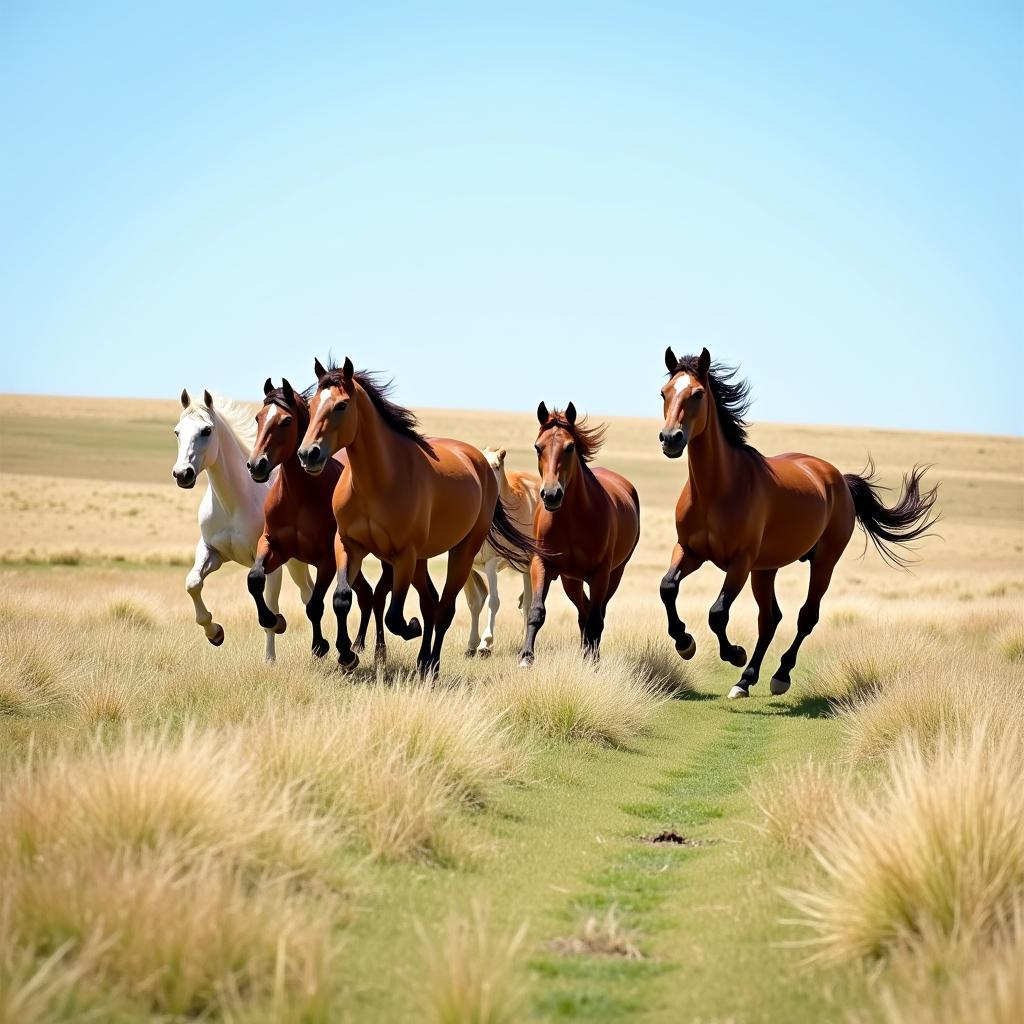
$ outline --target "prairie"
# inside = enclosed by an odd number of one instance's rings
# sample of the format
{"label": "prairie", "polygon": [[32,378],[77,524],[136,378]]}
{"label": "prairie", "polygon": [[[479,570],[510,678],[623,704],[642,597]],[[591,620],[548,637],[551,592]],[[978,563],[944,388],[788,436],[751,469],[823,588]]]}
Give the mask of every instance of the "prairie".
{"label": "prairie", "polygon": [[[855,532],[785,697],[770,698],[764,680],[747,703],[722,699],[739,671],[719,663],[705,619],[722,577],[707,566],[682,585],[679,610],[699,642],[695,660],[679,662],[665,633],[657,587],[673,540],[673,508],[686,468],[660,455],[656,421],[612,417],[601,462],[631,477],[641,494],[642,539],[610,609],[598,672],[579,663],[574,611],[555,585],[532,671],[518,670],[518,580],[505,573],[493,658],[463,659],[468,620],[461,601],[438,682],[425,687],[413,678],[414,646],[389,635],[388,667],[341,678],[331,659],[311,660],[308,628],[291,581],[284,580],[277,664],[262,664],[262,637],[240,567],[226,567],[207,581],[206,600],[228,635],[219,650],[206,643],[183,588],[203,485],[184,493],[170,481],[176,402],[1,397],[0,402],[0,604],[0,1021],[203,1019],[234,1021],[919,1021],[935,1019],[1018,1020],[1024,1013],[1019,976],[1024,867],[1020,827],[1024,724],[1024,442],[1015,438],[755,424],[752,441],[765,452],[808,451],[858,472],[870,453],[888,486],[915,462],[933,463],[943,520],[910,574],[888,569]],[[534,415],[422,410],[426,431],[508,448],[511,468],[533,468]],[[806,565],[779,573],[783,621],[765,669],[789,641],[806,584]],[[749,591],[734,605],[730,631],[750,651],[757,618]]]}

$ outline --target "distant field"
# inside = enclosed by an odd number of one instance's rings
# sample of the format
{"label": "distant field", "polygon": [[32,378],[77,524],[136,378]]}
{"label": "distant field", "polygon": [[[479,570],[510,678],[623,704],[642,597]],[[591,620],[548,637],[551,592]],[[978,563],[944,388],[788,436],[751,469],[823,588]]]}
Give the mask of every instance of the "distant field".
{"label": "distant field", "polygon": [[[388,671],[339,678],[331,660],[310,664],[307,626],[289,580],[281,603],[289,622],[275,667],[261,664],[262,640],[240,568],[211,577],[206,600],[228,634],[220,650],[206,644],[183,588],[203,485],[184,493],[171,483],[177,403],[0,396],[0,604],[0,1021],[100,1020],[367,1021],[468,1020],[482,984],[510,1011],[485,1020],[703,1022],[933,1021],[1021,1019],[1017,953],[1024,940],[1024,844],[993,844],[985,824],[1014,817],[1024,776],[1024,442],[1016,438],[757,425],[752,441],[765,452],[810,451],[857,472],[870,454],[889,486],[915,462],[932,463],[944,520],[910,575],[889,570],[855,533],[786,698],[769,698],[764,681],[748,703],[721,700],[739,671],[718,662],[705,619],[722,577],[708,566],[682,586],[679,609],[698,639],[698,658],[683,665],[665,635],[658,586],[673,540],[672,512],[686,469],[660,455],[656,420],[612,418],[601,462],[631,477],[642,498],[642,540],[609,613],[599,674],[578,667],[574,613],[556,587],[533,671],[516,669],[518,581],[503,573],[496,653],[489,661],[462,659],[468,621],[461,601],[438,687],[422,689],[407,679],[416,652],[391,636]],[[508,448],[511,468],[533,468],[534,416],[424,410],[426,431]],[[802,564],[779,574],[784,621],[765,666],[770,670],[791,635],[808,576]],[[853,821],[875,838],[930,843],[895,885]],[[749,592],[735,605],[730,633],[751,649],[756,616]],[[960,863],[985,871],[971,835],[1002,859],[998,882],[953,869]],[[950,905],[951,919],[914,883],[921,862]],[[936,828],[945,795],[960,809]],[[837,878],[821,867],[826,853],[845,867]],[[684,844],[646,841],[671,830]],[[878,913],[864,924],[855,911],[870,904]]]}

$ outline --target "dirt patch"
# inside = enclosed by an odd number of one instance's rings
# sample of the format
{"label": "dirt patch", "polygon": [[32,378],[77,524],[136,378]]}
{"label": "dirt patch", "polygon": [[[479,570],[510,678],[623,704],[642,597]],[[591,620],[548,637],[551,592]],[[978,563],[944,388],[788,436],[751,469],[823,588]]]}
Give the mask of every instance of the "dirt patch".
{"label": "dirt patch", "polygon": [[654,835],[640,837],[642,841],[654,844],[664,844],[675,845],[692,848],[710,845],[712,841],[705,839],[694,839],[685,837],[678,833],[672,830],[666,830]]}

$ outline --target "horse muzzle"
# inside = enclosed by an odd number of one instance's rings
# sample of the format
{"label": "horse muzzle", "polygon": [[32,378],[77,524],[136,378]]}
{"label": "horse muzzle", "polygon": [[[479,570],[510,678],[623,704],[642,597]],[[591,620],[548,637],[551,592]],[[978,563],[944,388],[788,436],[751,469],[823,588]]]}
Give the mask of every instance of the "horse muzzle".
{"label": "horse muzzle", "polygon": [[197,480],[197,475],[192,466],[187,466],[183,469],[172,469],[172,474],[178,487],[182,489],[193,489]]}
{"label": "horse muzzle", "polygon": [[564,490],[562,486],[550,489],[541,488],[540,495],[545,509],[550,512],[555,512],[561,508],[564,498]]}
{"label": "horse muzzle", "polygon": [[323,471],[330,456],[320,444],[314,444],[299,449],[297,453],[302,468],[309,474],[314,476],[318,475]]}
{"label": "horse muzzle", "polygon": [[248,461],[247,466],[250,475],[254,482],[261,483],[265,483],[269,478],[271,472],[271,468],[270,460],[264,455],[257,459]]}
{"label": "horse muzzle", "polygon": [[667,432],[663,430],[659,434],[659,439],[661,442],[663,454],[670,459],[676,459],[682,456],[686,446],[687,440],[685,432],[681,429]]}

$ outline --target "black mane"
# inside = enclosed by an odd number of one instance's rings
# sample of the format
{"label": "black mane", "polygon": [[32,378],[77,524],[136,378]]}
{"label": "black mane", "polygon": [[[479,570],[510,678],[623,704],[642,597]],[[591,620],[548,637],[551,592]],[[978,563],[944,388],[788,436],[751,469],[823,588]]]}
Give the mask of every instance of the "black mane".
{"label": "black mane", "polygon": [[[715,403],[720,427],[727,442],[734,447],[758,454],[748,443],[747,429],[748,425],[747,416],[751,402],[749,383],[743,379],[737,380],[738,368],[715,362],[708,372],[708,383]],[[699,357],[695,354],[680,357],[673,373],[686,373],[699,380],[698,367]]]}
{"label": "black mane", "polygon": [[[384,382],[375,371],[358,370],[353,373],[354,380],[362,387],[387,426],[400,435],[412,441],[429,454],[434,455],[432,447],[419,430],[418,418],[412,410],[394,403],[389,397],[393,385],[393,381]],[[342,368],[337,367],[332,361],[325,376],[319,382],[317,386],[344,386],[344,374]]]}
{"label": "black mane", "polygon": [[604,442],[607,427],[603,424],[589,425],[586,415],[574,423],[569,423],[563,410],[555,409],[550,412],[548,419],[542,428],[541,433],[554,427],[562,428],[572,436],[576,445],[577,453],[584,463],[589,463],[600,449]]}

